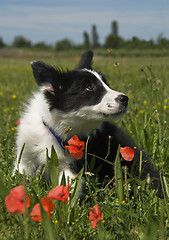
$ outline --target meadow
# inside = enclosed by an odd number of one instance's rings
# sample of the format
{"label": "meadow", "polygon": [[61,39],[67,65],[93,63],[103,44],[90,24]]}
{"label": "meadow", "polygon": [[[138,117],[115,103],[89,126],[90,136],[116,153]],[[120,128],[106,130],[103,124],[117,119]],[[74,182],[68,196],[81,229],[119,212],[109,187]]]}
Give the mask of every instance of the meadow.
{"label": "meadow", "polygon": [[[65,203],[58,201],[54,202],[55,208],[52,213],[51,219],[46,216],[46,212],[41,208],[42,217],[42,221],[38,222],[34,222],[29,215],[32,208],[41,198],[45,197],[52,188],[57,182],[57,178],[53,178],[52,187],[43,182],[41,176],[31,177],[27,180],[21,174],[11,175],[13,163],[15,157],[15,139],[17,128],[16,123],[24,107],[23,103],[27,102],[33,91],[38,89],[34,80],[30,65],[30,61],[39,59],[55,66],[72,69],[77,65],[80,57],[79,52],[70,53],[55,53],[23,51],[3,52],[0,56],[0,174],[0,239],[73,239],[128,239],[153,240],[158,239],[162,240],[169,239],[169,190],[168,186],[169,180],[169,86],[168,82],[169,72],[169,57],[151,57],[147,56],[135,57],[123,57],[115,56],[110,52],[105,56],[95,54],[93,67],[105,75],[109,84],[112,88],[122,92],[129,96],[129,110],[121,119],[114,121],[134,138],[135,142],[147,152],[152,159],[153,163],[160,173],[164,196],[163,199],[158,198],[155,193],[149,186],[149,179],[142,180],[138,178],[132,179],[130,175],[125,174],[127,170],[120,169],[120,174],[124,172],[125,177],[124,182],[121,178],[121,190],[115,186],[118,176],[112,179],[107,179],[102,183],[97,182],[97,176],[87,176],[87,180],[85,189],[86,193],[84,199],[73,204],[76,193]],[[19,185],[24,185],[31,200],[31,205],[24,214],[20,215],[13,214],[7,210],[4,201],[10,190]],[[103,215],[99,221],[96,228],[92,227],[89,221],[89,212],[97,203]],[[57,158],[54,152],[51,158],[53,169],[57,168]],[[80,175],[76,182],[76,186],[78,190]],[[123,199],[119,195],[119,191],[123,193]]]}

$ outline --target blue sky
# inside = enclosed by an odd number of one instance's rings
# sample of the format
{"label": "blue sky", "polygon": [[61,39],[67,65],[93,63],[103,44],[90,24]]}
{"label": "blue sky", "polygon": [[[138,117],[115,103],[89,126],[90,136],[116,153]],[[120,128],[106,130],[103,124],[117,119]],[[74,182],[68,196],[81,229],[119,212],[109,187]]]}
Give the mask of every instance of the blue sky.
{"label": "blue sky", "polygon": [[159,34],[163,33],[163,36],[169,39],[169,0],[0,0],[0,37],[2,37],[4,41],[11,44],[15,36],[21,35],[35,43],[41,41],[45,41],[46,43],[53,44],[57,41],[67,37],[75,43],[83,43],[83,32],[86,31],[91,35],[91,28],[92,24],[96,24],[100,42],[103,43],[106,36],[111,32],[111,22],[115,19],[118,23],[120,36],[126,39],[130,39],[134,36],[147,40],[152,39],[156,40]]}

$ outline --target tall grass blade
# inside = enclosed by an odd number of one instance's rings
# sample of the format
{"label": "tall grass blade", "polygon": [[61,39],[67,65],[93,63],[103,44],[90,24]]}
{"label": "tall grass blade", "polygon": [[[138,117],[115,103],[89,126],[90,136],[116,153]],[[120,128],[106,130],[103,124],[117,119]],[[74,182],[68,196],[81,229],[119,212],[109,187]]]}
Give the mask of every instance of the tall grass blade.
{"label": "tall grass blade", "polygon": [[162,175],[163,181],[165,192],[166,193],[168,200],[169,198],[169,191],[166,178],[167,177],[163,176]]}
{"label": "tall grass blade", "polygon": [[23,152],[25,147],[25,143],[24,143],[20,152],[19,159],[18,157],[17,169],[19,172],[19,166]]}
{"label": "tall grass blade", "polygon": [[0,195],[3,200],[5,199],[5,197],[9,194],[9,190],[7,188],[4,184],[2,180],[3,178],[2,174],[0,174]]}
{"label": "tall grass blade", "polygon": [[153,220],[155,219],[150,219],[149,224],[148,223],[142,231],[138,231],[140,232],[139,234],[140,240],[157,240],[157,221]]}
{"label": "tall grass blade", "polygon": [[26,186],[26,177],[24,173],[23,178],[24,194],[24,206],[25,210],[24,215],[24,223],[23,221],[24,227],[24,240],[29,240],[30,238],[30,231],[29,216],[29,211],[26,205],[26,195],[27,191]]}
{"label": "tall grass blade", "polygon": [[139,176],[141,176],[142,170],[142,151],[140,151],[140,155],[139,168]]}
{"label": "tall grass blade", "polygon": [[158,133],[156,132],[155,131],[154,135],[152,147],[152,159],[156,158],[155,157],[156,151],[157,151],[158,141]]}
{"label": "tall grass blade", "polygon": [[119,145],[115,161],[115,187],[117,196],[119,200],[119,202],[122,202],[124,199],[124,192],[123,177],[121,165],[119,151],[120,153],[120,145]]}
{"label": "tall grass blade", "polygon": [[165,212],[163,207],[162,205],[160,211],[160,215],[159,230],[159,239],[161,240],[165,240],[165,235],[164,237],[165,233],[164,220],[164,212]]}

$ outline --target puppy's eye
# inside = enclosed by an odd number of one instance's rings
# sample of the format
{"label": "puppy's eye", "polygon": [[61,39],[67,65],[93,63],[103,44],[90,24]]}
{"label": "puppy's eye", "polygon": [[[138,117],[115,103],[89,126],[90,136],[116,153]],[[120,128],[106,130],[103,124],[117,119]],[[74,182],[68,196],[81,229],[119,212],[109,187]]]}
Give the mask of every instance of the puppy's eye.
{"label": "puppy's eye", "polygon": [[86,87],[86,91],[94,91],[95,89],[95,88],[94,84],[90,83],[92,84],[88,84]]}

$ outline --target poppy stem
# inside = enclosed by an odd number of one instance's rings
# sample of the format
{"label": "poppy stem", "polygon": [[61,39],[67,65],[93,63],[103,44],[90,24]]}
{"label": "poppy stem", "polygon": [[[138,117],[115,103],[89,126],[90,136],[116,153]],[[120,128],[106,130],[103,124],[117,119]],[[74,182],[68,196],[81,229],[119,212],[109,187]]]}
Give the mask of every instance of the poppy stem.
{"label": "poppy stem", "polygon": [[111,162],[105,159],[93,154],[89,153],[86,153],[89,155],[97,158],[101,160],[106,162],[111,165],[114,166],[114,163]]}
{"label": "poppy stem", "polygon": [[108,187],[115,179],[115,177],[113,177],[106,185],[104,188],[98,190],[102,191],[105,191]]}
{"label": "poppy stem", "polygon": [[107,155],[106,155],[105,159],[106,161],[109,156],[110,154],[111,141],[111,137],[113,136],[109,136],[108,147]]}
{"label": "poppy stem", "polygon": [[84,172],[87,172],[87,167],[88,169],[87,162],[87,153],[88,155],[87,150],[88,144],[90,137],[89,135],[86,142],[85,151],[85,167]]}
{"label": "poppy stem", "polygon": [[120,159],[119,155],[120,149],[120,145],[119,145],[117,153],[115,160],[115,165],[114,169],[115,175],[115,187],[117,196],[120,203],[124,200],[124,192],[123,177],[122,172]]}

